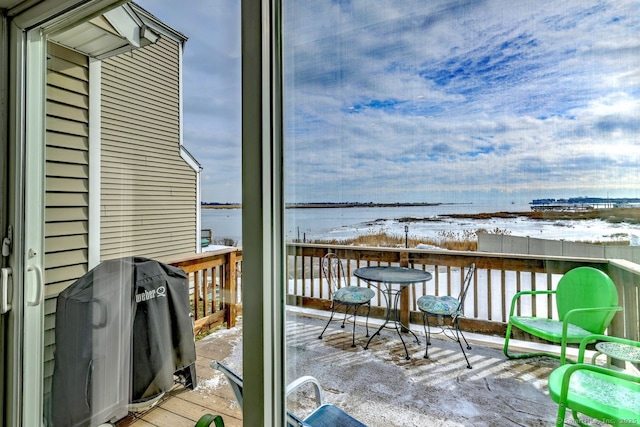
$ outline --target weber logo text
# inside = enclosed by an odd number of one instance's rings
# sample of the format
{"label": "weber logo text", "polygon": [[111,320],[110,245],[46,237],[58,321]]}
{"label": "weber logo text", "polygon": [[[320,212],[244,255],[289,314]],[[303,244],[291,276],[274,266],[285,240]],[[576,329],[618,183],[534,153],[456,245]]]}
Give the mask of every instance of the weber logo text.
{"label": "weber logo text", "polygon": [[163,285],[155,289],[146,290],[142,293],[136,294],[135,298],[137,303],[150,300],[159,297],[166,297],[166,289]]}

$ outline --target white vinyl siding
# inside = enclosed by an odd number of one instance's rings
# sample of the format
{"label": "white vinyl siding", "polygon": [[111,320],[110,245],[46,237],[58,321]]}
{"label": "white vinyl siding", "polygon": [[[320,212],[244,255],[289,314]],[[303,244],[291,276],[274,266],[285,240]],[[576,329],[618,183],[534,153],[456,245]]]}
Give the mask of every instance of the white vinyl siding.
{"label": "white vinyl siding", "polygon": [[56,295],[88,271],[88,266],[88,107],[89,103],[88,58],[83,55],[49,42],[48,47],[47,74],[46,133],[45,251],[45,275],[46,291],[44,330],[44,390],[45,396],[49,393],[54,364]]}
{"label": "white vinyl siding", "polygon": [[180,157],[180,112],[179,73],[180,43],[165,37],[156,43],[129,53],[114,56],[102,62],[101,149],[101,260],[133,255],[154,258],[164,258],[196,252],[196,172]]}

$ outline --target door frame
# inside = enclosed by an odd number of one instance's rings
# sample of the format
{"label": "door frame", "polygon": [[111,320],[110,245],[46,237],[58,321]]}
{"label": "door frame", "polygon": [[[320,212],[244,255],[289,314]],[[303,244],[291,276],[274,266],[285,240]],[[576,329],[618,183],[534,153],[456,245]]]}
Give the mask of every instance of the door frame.
{"label": "door frame", "polygon": [[9,138],[8,143],[9,157],[8,192],[8,221],[13,229],[12,247],[6,263],[12,272],[11,291],[11,308],[6,317],[6,335],[5,408],[6,425],[42,425],[43,350],[44,332],[43,275],[44,253],[44,97],[46,69],[46,46],[43,35],[39,30],[24,31],[11,22],[9,31],[10,51],[9,72],[10,76],[9,111]]}
{"label": "door frame", "polygon": [[[7,132],[0,132],[0,245],[4,246],[7,230],[8,218],[7,220],[8,206],[7,182],[8,176],[8,149]],[[0,329],[1,333],[0,342],[0,404],[5,405],[5,376],[6,356],[7,348],[5,332],[6,328],[6,319],[7,315],[3,314],[0,309]],[[3,13],[0,17],[0,70],[7,70],[9,62],[8,36],[7,19]],[[0,100],[0,129],[7,129],[8,118],[7,115],[7,109],[9,101],[7,96],[3,96]],[[0,94],[7,94],[8,84],[8,73],[0,73]],[[4,256],[0,256],[0,268],[4,268],[8,265]],[[5,426],[3,416],[0,416],[0,427]],[[8,283],[0,283],[0,286],[9,286]]]}

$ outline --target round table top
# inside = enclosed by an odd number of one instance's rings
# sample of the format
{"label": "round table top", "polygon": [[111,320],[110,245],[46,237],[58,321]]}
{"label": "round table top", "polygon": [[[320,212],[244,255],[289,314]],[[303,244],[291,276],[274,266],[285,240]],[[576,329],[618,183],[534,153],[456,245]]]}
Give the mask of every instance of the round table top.
{"label": "round table top", "polygon": [[375,266],[371,267],[364,267],[356,269],[353,274],[358,277],[366,281],[401,284],[407,284],[428,281],[432,279],[431,273],[421,270],[406,267],[384,266]]}
{"label": "round table top", "polygon": [[626,344],[613,342],[604,341],[602,342],[598,342],[595,346],[598,351],[604,354],[614,358],[635,363],[640,363],[640,348]]}

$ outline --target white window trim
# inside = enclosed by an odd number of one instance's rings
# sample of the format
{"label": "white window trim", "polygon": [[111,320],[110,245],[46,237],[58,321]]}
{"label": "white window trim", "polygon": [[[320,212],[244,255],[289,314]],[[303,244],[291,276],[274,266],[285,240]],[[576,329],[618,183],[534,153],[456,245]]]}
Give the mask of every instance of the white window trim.
{"label": "white window trim", "polygon": [[284,323],[284,265],[282,147],[282,89],[280,45],[279,41],[281,32],[280,20],[281,0],[246,0],[241,3],[242,30],[242,207],[243,265],[243,354],[244,398],[243,426],[285,426]]}
{"label": "white window trim", "polygon": [[95,267],[100,263],[101,257],[101,158],[101,61],[89,58],[89,63],[89,217],[88,266],[89,270]]}
{"label": "white window trim", "polygon": [[184,140],[183,90],[183,59],[185,40],[179,40],[179,50],[178,48],[179,58],[178,62],[179,70],[179,135],[180,155],[185,162],[195,171],[196,177],[196,234],[195,239],[196,249],[196,253],[202,253],[201,234],[201,174],[202,168],[200,164],[183,145]]}
{"label": "white window trim", "polygon": [[42,421],[43,395],[44,311],[44,211],[45,178],[44,174],[45,154],[45,109],[46,39],[38,28],[27,32],[26,58],[28,66],[26,70],[26,122],[25,143],[26,147],[25,166],[25,200],[24,269],[25,273],[24,294],[24,328],[23,349],[24,353],[23,378],[22,422],[26,425],[40,425]]}

